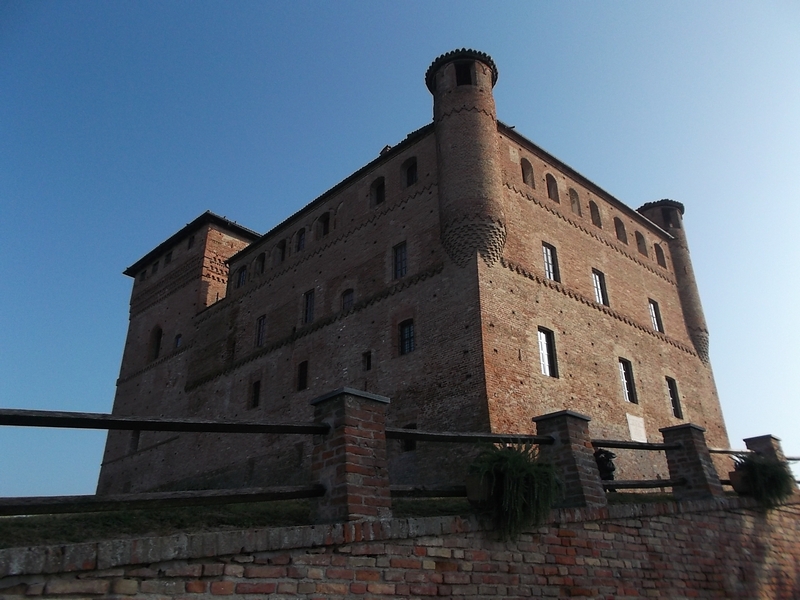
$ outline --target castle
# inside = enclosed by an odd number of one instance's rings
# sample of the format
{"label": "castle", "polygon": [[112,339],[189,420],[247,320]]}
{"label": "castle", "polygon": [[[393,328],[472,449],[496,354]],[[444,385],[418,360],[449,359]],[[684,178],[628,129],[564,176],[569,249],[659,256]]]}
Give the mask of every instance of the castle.
{"label": "castle", "polygon": [[[497,119],[493,91],[499,72],[488,54],[462,49],[436,58],[424,77],[434,101],[434,119],[262,236],[207,211],[124,271],[133,279],[129,326],[113,410],[115,415],[284,422],[310,422],[313,398],[344,385],[390,397],[387,425],[427,430],[535,433],[531,417],[567,408],[588,415],[592,437],[660,442],[659,428],[689,422],[703,426],[710,446],[729,447],[708,355],[708,335],[682,223],[683,205],[666,199],[633,210]],[[302,482],[308,475],[310,440],[288,436],[110,431],[98,486],[99,494]],[[395,482],[437,482],[443,473],[463,468],[463,459],[432,444],[389,443],[390,473]],[[621,467],[623,473],[666,477],[665,466],[631,450]]]}

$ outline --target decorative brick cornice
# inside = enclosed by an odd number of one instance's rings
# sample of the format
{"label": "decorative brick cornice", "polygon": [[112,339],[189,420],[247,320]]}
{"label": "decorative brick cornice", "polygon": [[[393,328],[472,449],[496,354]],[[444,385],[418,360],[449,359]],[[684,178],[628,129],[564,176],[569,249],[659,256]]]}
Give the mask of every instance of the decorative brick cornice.
{"label": "decorative brick cornice", "polygon": [[463,48],[459,50],[454,50],[441,55],[434,60],[427,70],[425,76],[426,86],[432,94],[434,91],[433,79],[436,72],[443,65],[453,61],[474,59],[481,62],[488,66],[492,71],[492,86],[494,86],[498,78],[498,70],[492,58],[486,53],[470,49]]}

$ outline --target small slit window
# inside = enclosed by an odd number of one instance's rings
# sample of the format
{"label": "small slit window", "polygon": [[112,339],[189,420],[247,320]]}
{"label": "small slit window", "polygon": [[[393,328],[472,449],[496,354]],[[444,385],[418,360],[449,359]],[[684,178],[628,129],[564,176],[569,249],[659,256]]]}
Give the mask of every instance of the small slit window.
{"label": "small slit window", "polygon": [[255,344],[256,347],[262,347],[266,340],[266,315],[261,315],[256,321]]}
{"label": "small slit window", "polygon": [[578,216],[582,215],[580,203],[579,196],[576,190],[570,187],[569,192],[570,204],[572,212]]}
{"label": "small slit window", "polygon": [[250,395],[248,404],[248,408],[252,409],[258,407],[260,403],[261,389],[261,380],[256,380],[251,385]]}
{"label": "small slit window", "polygon": [[521,161],[521,168],[523,183],[531,188],[535,188],[534,179],[534,174],[533,169],[531,163],[526,159],[524,157]]}
{"label": "small slit window", "polygon": [[341,298],[341,310],[345,313],[353,309],[354,301],[354,289],[347,289],[342,293]]}
{"label": "small slit window", "polygon": [[163,334],[163,332],[160,326],[155,326],[152,330],[150,336],[148,354],[150,361],[154,361],[158,359],[160,355],[161,345]]}
{"label": "small slit window", "polygon": [[592,224],[599,228],[602,228],[602,222],[600,213],[599,209],[597,205],[593,200],[589,202],[590,213]]}
{"label": "small slit window", "polygon": [[175,337],[174,342],[174,348],[180,348],[182,343],[182,335],[178,333]]}
{"label": "small slit window", "polygon": [[614,222],[616,236],[618,240],[627,245],[628,241],[627,235],[625,227],[623,223],[619,218],[615,217]]}
{"label": "small slit window", "polygon": [[303,320],[304,325],[305,324],[313,323],[314,317],[315,291],[313,289],[308,291],[304,295]]}
{"label": "small slit window", "polygon": [[556,202],[560,202],[558,188],[557,183],[555,179],[549,172],[546,176],[546,182],[548,198]]}
{"label": "small slit window", "polygon": [[308,388],[308,361],[304,361],[299,363],[297,371],[297,391],[301,391]]}

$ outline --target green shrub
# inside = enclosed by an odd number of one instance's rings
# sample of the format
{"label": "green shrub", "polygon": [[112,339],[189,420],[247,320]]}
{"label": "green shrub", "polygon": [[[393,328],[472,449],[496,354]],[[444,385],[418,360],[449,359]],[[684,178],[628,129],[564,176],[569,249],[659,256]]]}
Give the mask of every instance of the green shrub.
{"label": "green shrub", "polygon": [[485,490],[486,496],[479,506],[483,513],[491,519],[494,527],[503,539],[515,538],[524,530],[537,527],[544,523],[551,508],[560,496],[561,488],[554,465],[540,460],[535,445],[512,445],[498,444],[483,449],[471,465],[469,471],[472,476],[478,479]]}
{"label": "green shrub", "polygon": [[735,471],[742,473],[743,484],[748,491],[747,495],[752,496],[763,506],[767,508],[775,507],[792,495],[794,488],[794,480],[793,475],[787,463],[760,455],[756,453],[749,453],[736,456],[734,460]]}

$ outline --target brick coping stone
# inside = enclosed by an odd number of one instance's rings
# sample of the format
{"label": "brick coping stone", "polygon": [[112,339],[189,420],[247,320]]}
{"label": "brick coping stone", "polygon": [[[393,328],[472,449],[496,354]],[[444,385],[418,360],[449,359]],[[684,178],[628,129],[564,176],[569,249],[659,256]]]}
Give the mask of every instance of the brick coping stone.
{"label": "brick coping stone", "polygon": [[[121,566],[291,549],[442,535],[480,531],[484,528],[475,517],[446,516],[362,521],[332,524],[180,534],[167,536],[131,538],[93,542],[0,549],[0,578],[11,576],[45,574],[108,569]],[[600,508],[580,508],[554,509],[546,526],[568,523],[654,517],[666,515],[759,508],[751,498],[725,497],[716,499],[611,505]],[[800,493],[796,493],[786,504],[800,504]]]}

